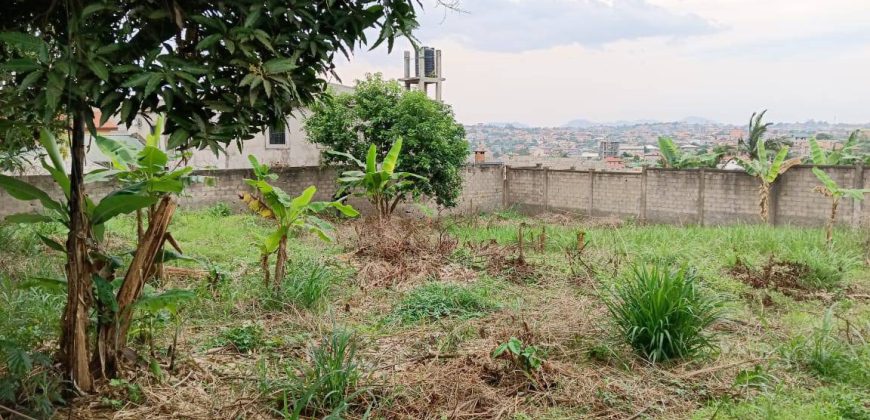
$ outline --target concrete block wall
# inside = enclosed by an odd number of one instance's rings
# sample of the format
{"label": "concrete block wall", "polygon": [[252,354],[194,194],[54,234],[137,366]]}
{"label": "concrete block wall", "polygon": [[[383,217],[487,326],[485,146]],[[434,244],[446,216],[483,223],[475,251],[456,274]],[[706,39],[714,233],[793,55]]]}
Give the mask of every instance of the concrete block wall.
{"label": "concrete block wall", "polygon": [[591,172],[593,176],[593,199],[592,216],[616,216],[624,218],[638,218],[640,214],[640,205],[642,180],[640,173],[598,172]]}
{"label": "concrete block wall", "polygon": [[760,222],[759,209],[758,181],[753,177],[739,171],[709,170],[704,170],[703,207],[703,225],[720,225],[754,223]]}
{"label": "concrete block wall", "polygon": [[700,223],[703,216],[700,206],[703,195],[703,173],[699,171],[652,170],[647,169],[645,176],[646,211],[645,216],[647,220],[680,225]]}
{"label": "concrete block wall", "polygon": [[574,171],[553,170],[549,171],[548,192],[548,205],[550,210],[567,212],[588,214],[592,204],[590,195],[592,178],[591,172],[581,171]]}
{"label": "concrete block wall", "polygon": [[[785,224],[801,226],[817,226],[820,220],[828,220],[830,216],[831,199],[813,190],[822,184],[812,172],[811,166],[801,166],[793,168],[783,175],[776,188],[776,224]],[[827,167],[824,171],[842,187],[851,188],[856,188],[856,172],[853,167]],[[844,198],[839,202],[837,222],[841,224],[848,224],[852,222],[855,205],[854,199]],[[857,188],[862,188],[863,180],[862,178]]]}
{"label": "concrete block wall", "polygon": [[[547,210],[573,212],[599,217],[614,216],[625,218],[638,218],[650,223],[720,225],[760,222],[759,195],[759,181],[746,173],[713,169],[674,170],[670,169],[650,168],[640,172],[616,172],[557,170],[542,168],[507,168],[507,204],[525,212],[534,213]],[[830,200],[812,189],[821,184],[812,172],[812,166],[802,165],[793,168],[781,176],[774,186],[771,199],[771,222],[778,225],[821,226],[826,223],[830,210]],[[839,224],[854,226],[870,226],[870,205],[844,198],[840,205],[837,220]],[[842,186],[853,188],[870,188],[870,173],[860,167],[825,167],[826,171]]]}

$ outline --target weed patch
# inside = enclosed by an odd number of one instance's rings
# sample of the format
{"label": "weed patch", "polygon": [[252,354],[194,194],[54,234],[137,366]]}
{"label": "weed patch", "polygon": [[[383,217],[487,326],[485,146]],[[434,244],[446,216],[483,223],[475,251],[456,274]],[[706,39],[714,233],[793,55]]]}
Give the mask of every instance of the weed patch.
{"label": "weed patch", "polygon": [[398,321],[405,324],[411,324],[426,321],[433,321],[443,318],[449,317],[465,319],[479,317],[499,307],[489,296],[485,289],[466,287],[451,284],[429,283],[411,291],[394,310],[388,319],[392,321]]}

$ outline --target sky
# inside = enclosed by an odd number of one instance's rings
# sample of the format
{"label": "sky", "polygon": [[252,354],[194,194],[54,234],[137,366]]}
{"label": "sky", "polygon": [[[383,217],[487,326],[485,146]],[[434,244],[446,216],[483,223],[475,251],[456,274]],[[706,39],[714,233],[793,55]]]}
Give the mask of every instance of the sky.
{"label": "sky", "polygon": [[[459,0],[459,12],[437,6],[435,0],[422,0],[424,7],[416,36],[422,44],[443,50],[444,100],[451,105],[460,123],[515,122],[536,126],[560,126],[575,118],[595,121],[640,120],[676,121],[693,115],[730,124],[745,124],[753,111],[767,109],[770,122],[820,121],[870,124],[870,0]],[[387,78],[401,78],[403,71],[402,51],[411,47],[403,40],[388,54],[385,48],[357,51],[350,61],[337,61],[337,73],[347,85],[369,73],[380,72]]]}

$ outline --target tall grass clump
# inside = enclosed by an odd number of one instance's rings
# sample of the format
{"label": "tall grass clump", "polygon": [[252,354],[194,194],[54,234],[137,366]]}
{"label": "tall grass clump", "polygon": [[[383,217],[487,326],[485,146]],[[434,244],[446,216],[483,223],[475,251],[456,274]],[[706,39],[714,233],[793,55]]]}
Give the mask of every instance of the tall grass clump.
{"label": "tall grass clump", "polygon": [[407,324],[423,321],[434,321],[442,318],[451,317],[467,319],[482,316],[486,313],[497,308],[497,304],[489,297],[486,289],[466,287],[453,284],[445,284],[432,282],[411,291],[395,309],[389,319]]}
{"label": "tall grass clump", "polygon": [[629,344],[651,362],[655,363],[677,358],[691,357],[701,349],[713,347],[712,334],[705,330],[720,317],[721,301],[716,297],[706,295],[699,290],[698,279],[694,271],[684,266],[678,268],[664,263],[658,263],[651,265],[634,265],[630,276],[625,282],[614,286],[604,300],[621,333]]}
{"label": "tall grass clump", "polygon": [[267,309],[280,309],[289,305],[300,309],[317,310],[322,309],[326,303],[332,286],[337,280],[337,274],[330,268],[325,266],[320,262],[306,259],[292,264],[288,267],[288,271],[279,289],[266,291],[267,296],[265,300]]}
{"label": "tall grass clump", "polygon": [[271,388],[279,397],[279,414],[285,418],[315,417],[341,418],[361,392],[357,387],[361,374],[361,370],[356,358],[357,342],[353,333],[339,328],[323,338],[319,345],[309,349],[307,362],[301,369],[301,376],[297,374],[297,369],[288,369],[289,379],[276,384]]}

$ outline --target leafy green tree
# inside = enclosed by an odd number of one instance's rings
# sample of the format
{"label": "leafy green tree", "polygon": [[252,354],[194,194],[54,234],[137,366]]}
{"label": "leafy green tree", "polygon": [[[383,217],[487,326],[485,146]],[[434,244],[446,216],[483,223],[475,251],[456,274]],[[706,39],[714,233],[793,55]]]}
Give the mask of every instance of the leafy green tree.
{"label": "leafy green tree", "polygon": [[[404,170],[424,177],[429,181],[414,184],[414,193],[429,196],[442,206],[451,207],[456,205],[462,186],[461,168],[466,162],[469,151],[463,126],[457,123],[449,106],[429,98],[421,91],[405,91],[397,82],[384,80],[379,73],[357,82],[354,93],[337,94],[312,107],[312,115],[305,121],[305,128],[311,141],[347,153],[351,156],[364,156],[372,143],[385,154],[395,139],[402,138],[405,152],[402,163]],[[352,165],[353,161],[346,156],[326,154],[325,162]]]}
{"label": "leafy green tree", "polygon": [[[8,0],[0,14],[0,68],[4,73],[0,86],[0,102],[19,97],[14,106],[0,106],[0,121],[26,143],[32,128],[57,123],[69,131],[71,159],[67,252],[68,300],[63,316],[60,361],[73,386],[87,393],[94,389],[89,331],[93,284],[96,273],[88,238],[95,221],[88,216],[84,184],[85,132],[96,135],[95,109],[101,113],[103,122],[114,115],[129,126],[138,115],[166,114],[167,122],[162,134],[167,135],[169,149],[209,148],[217,153],[231,143],[239,144],[301,106],[306,106],[326,89],[325,75],[332,71],[335,54],[346,54],[366,41],[368,28],[380,29],[375,45],[385,41],[391,48],[395,37],[407,34],[417,25],[414,0],[377,0],[343,1],[299,0],[291,5],[281,0],[196,0],[186,1],[118,0]],[[134,292],[141,293],[141,285],[133,285]]]}
{"label": "leafy green tree", "polygon": [[344,157],[352,162],[361,169],[343,172],[339,179],[339,188],[337,195],[349,193],[366,197],[378,212],[379,220],[386,220],[390,218],[400,200],[414,188],[420,182],[426,179],[412,173],[396,171],[402,147],[402,139],[398,138],[393,144],[382,163],[377,164],[377,148],[375,144],[370,145],[365,163],[346,153],[330,151],[330,154]]}

